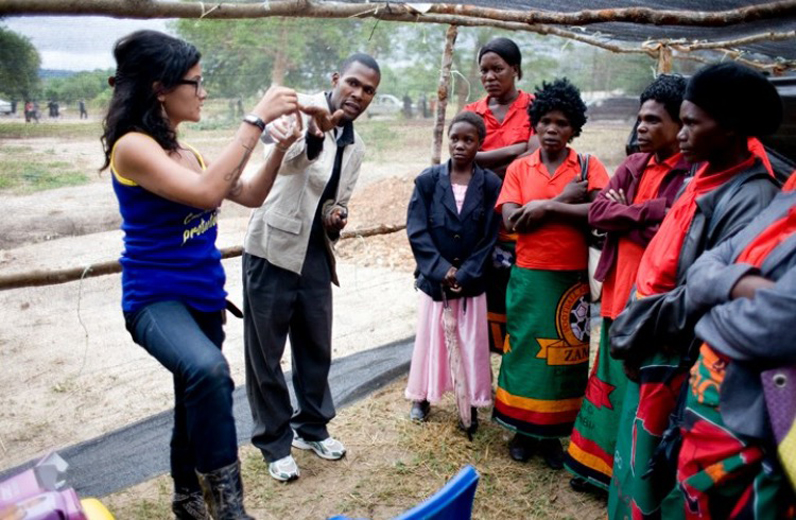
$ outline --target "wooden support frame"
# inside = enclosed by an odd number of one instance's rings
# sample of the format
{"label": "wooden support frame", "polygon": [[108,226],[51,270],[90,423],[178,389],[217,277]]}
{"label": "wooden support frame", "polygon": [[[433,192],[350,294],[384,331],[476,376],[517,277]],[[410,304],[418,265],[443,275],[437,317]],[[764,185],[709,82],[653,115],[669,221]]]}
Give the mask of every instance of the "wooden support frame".
{"label": "wooden support frame", "polygon": [[[127,18],[202,18],[219,19],[252,18],[275,16],[292,16],[330,18],[369,17],[399,21],[412,21],[420,13],[410,4],[380,2],[362,3],[313,2],[309,0],[284,1],[280,0],[265,3],[179,2],[160,0],[83,0],[76,2],[69,0],[0,0],[0,16],[29,14],[50,15],[99,15]],[[582,26],[596,23],[623,22],[638,24],[718,27],[796,15],[796,0],[780,0],[741,8],[719,11],[660,10],[640,7],[605,9],[590,9],[572,12],[505,10],[467,5],[439,3],[425,5],[423,14],[453,15],[499,21],[529,24],[548,24],[572,26]]]}
{"label": "wooden support frame", "polygon": [[678,53],[671,56],[682,60],[681,54],[697,50],[716,50],[753,67],[778,73],[788,69],[796,70],[796,61],[773,56],[771,62],[750,59],[738,46],[764,41],[796,40],[796,31],[768,32],[722,42],[669,40],[650,41],[637,46],[615,43],[605,38],[561,28],[565,26],[581,27],[596,23],[617,22],[653,25],[720,27],[796,15],[796,0],[782,0],[730,10],[706,12],[636,8],[595,9],[564,13],[534,10],[505,10],[465,5],[440,3],[424,4],[420,11],[417,4],[380,2],[364,3],[320,2],[309,0],[277,0],[263,3],[177,2],[170,0],[82,0],[76,3],[69,0],[0,0],[0,16],[39,15],[92,15],[138,19],[161,18],[238,19],[274,17],[341,18],[373,18],[390,21],[468,26],[487,26],[563,37],[619,53],[642,53],[658,59],[657,44],[670,45]]}
{"label": "wooden support frame", "polygon": [[458,32],[458,27],[455,25],[450,25],[446,33],[446,41],[442,57],[442,61],[438,89],[438,100],[436,110],[433,134],[432,155],[431,162],[434,166],[441,163],[441,152],[446,116],[446,111],[449,94],[450,81],[454,47]]}
{"label": "wooden support frame", "polygon": [[[115,260],[90,265],[85,267],[79,267],[48,271],[44,270],[37,270],[0,276],[0,291],[28,287],[43,286],[61,284],[88,278],[120,273],[122,269],[121,264]],[[382,225],[354,230],[343,230],[340,239],[364,238],[372,236],[390,234],[406,229],[406,224],[392,225]],[[241,256],[243,252],[243,246],[234,246],[221,250],[222,260]]]}

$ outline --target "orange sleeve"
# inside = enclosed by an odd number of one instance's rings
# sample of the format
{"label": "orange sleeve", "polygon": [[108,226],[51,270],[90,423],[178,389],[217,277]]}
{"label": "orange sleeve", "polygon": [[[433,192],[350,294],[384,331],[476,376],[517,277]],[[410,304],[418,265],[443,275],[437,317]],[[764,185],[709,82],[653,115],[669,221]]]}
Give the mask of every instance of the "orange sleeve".
{"label": "orange sleeve", "polygon": [[517,160],[512,163],[507,170],[499,196],[495,208],[498,213],[502,213],[502,206],[506,203],[511,203],[522,204],[521,179],[524,168],[525,161]]}
{"label": "orange sleeve", "polygon": [[782,189],[782,191],[792,191],[796,190],[796,170],[794,170],[784,185]]}
{"label": "orange sleeve", "polygon": [[588,191],[601,190],[607,186],[609,179],[606,169],[602,163],[595,156],[591,156],[589,161],[588,180]]}

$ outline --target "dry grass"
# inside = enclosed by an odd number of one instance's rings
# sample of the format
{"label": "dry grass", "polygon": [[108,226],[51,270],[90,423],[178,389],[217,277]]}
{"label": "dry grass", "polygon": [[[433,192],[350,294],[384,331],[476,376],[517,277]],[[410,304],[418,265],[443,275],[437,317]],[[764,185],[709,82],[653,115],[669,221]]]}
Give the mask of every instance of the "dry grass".
{"label": "dry grass", "polygon": [[[258,519],[321,519],[341,513],[354,518],[390,518],[420,502],[430,495],[466,464],[473,464],[481,475],[472,516],[477,519],[559,519],[576,518],[580,520],[603,518],[605,514],[604,502],[594,497],[573,492],[568,487],[569,473],[550,471],[538,457],[525,464],[514,462],[508,456],[506,446],[510,433],[487,420],[489,410],[481,411],[481,427],[471,443],[456,427],[456,410],[451,398],[432,408],[429,422],[417,425],[408,419],[408,402],[403,398],[405,377],[366,399],[342,410],[331,426],[334,434],[346,442],[350,454],[340,462],[323,461],[310,453],[293,450],[303,475],[298,481],[288,484],[278,483],[269,477],[259,452],[250,446],[241,447],[247,508]],[[169,518],[170,479],[164,476],[105,498],[105,502],[118,518],[135,520]]]}

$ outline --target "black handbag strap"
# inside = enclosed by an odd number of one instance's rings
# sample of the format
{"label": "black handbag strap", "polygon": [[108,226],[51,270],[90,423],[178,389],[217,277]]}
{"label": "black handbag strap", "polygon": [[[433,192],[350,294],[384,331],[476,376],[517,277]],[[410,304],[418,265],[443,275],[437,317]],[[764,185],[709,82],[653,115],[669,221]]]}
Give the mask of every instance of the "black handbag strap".
{"label": "black handbag strap", "polygon": [[581,168],[580,179],[582,181],[588,181],[588,174],[590,154],[582,154],[578,153],[578,160],[580,164]]}

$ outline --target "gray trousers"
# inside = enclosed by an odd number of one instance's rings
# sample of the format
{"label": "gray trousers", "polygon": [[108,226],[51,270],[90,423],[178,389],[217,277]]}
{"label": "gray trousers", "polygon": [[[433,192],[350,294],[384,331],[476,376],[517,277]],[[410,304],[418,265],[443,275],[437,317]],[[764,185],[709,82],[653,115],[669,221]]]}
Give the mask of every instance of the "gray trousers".
{"label": "gray trousers", "polygon": [[[328,382],[328,376],[331,360],[332,295],[330,268],[325,251],[311,244],[301,275],[280,268],[259,257],[247,254],[243,254],[244,326],[246,387],[253,418],[252,442],[262,453],[268,463],[290,455],[294,429],[303,439],[319,441],[329,437],[326,424],[336,415]],[[280,363],[289,333],[292,352],[292,380],[298,406],[294,411]]]}

